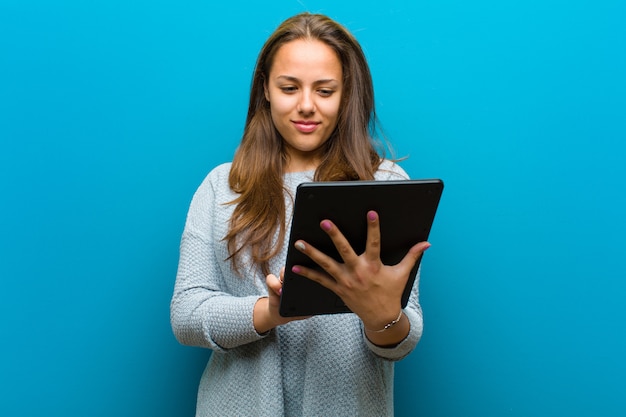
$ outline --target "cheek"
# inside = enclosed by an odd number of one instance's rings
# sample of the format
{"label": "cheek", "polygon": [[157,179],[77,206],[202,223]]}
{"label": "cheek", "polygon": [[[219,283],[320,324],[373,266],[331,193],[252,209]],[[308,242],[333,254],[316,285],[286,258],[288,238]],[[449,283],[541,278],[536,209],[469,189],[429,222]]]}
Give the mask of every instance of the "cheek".
{"label": "cheek", "polygon": [[282,100],[272,100],[270,103],[270,109],[271,117],[273,124],[282,136],[289,134],[285,127],[289,124],[289,120],[291,113],[289,106]]}
{"label": "cheek", "polygon": [[287,97],[281,97],[277,99],[274,95],[270,102],[270,109],[272,113],[273,117],[286,114],[290,112],[294,107],[296,105],[290,102],[294,100],[291,100]]}
{"label": "cheek", "polygon": [[322,106],[319,108],[328,119],[335,120],[335,123],[338,117],[340,105],[341,102],[339,98],[338,99],[324,102]]}

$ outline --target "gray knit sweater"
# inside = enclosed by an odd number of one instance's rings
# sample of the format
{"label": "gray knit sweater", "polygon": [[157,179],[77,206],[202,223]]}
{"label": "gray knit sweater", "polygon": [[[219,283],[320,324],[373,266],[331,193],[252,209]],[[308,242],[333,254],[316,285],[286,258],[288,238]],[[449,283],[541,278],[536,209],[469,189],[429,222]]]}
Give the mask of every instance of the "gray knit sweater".
{"label": "gray knit sweater", "polygon": [[[411,352],[421,337],[423,321],[418,299],[419,274],[409,302],[404,311],[410,321],[411,329],[407,338],[394,348],[380,348],[370,343],[364,335],[361,321],[355,314],[324,315],[280,326],[261,336],[253,327],[253,306],[259,298],[267,295],[264,276],[251,262],[246,253],[241,259],[246,271],[243,278],[235,274],[229,261],[227,247],[224,239],[234,206],[224,204],[237,198],[228,185],[229,163],[214,168],[200,186],[192,199],[180,247],[180,260],[171,307],[171,323],[177,339],[183,344],[208,348],[214,350],[200,381],[197,403],[197,416],[393,416],[393,363]],[[385,160],[376,174],[376,180],[403,179],[408,177],[400,167]],[[297,184],[311,180],[313,172],[287,173],[283,181],[294,196]],[[280,254],[270,261],[270,269],[277,274],[285,262],[288,236]],[[292,209],[292,198],[285,194],[288,214]]]}

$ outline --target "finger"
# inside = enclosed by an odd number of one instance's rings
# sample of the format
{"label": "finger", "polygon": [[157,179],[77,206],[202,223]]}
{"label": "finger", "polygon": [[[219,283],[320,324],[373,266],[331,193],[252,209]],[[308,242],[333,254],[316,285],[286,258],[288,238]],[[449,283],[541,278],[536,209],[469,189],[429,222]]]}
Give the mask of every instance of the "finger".
{"label": "finger", "polygon": [[369,211],[367,214],[367,222],[368,226],[367,231],[367,236],[365,254],[366,259],[373,262],[380,261],[380,255],[381,239],[379,218],[377,212],[373,211]]}
{"label": "finger", "polygon": [[316,282],[332,291],[335,291],[337,287],[337,282],[329,275],[313,269],[304,267],[299,265],[292,266],[292,272],[293,272],[306,278]]}
{"label": "finger", "polygon": [[279,277],[273,274],[269,274],[266,278],[266,284],[269,290],[274,293],[278,295],[280,295],[282,291],[282,282]]}
{"label": "finger", "polygon": [[431,245],[429,242],[420,242],[412,247],[397,266],[407,271],[409,271],[415,266],[416,262],[420,259],[423,254]]}
{"label": "finger", "polygon": [[339,271],[340,265],[336,260],[322,252],[311,245],[301,240],[297,240],[294,245],[298,250],[306,255],[318,265],[325,271],[332,276],[336,276]]}
{"label": "finger", "polygon": [[352,247],[348,241],[338,228],[329,220],[324,220],[320,222],[320,226],[329,236],[337,250],[344,263],[349,264],[357,261],[358,255],[354,251]]}

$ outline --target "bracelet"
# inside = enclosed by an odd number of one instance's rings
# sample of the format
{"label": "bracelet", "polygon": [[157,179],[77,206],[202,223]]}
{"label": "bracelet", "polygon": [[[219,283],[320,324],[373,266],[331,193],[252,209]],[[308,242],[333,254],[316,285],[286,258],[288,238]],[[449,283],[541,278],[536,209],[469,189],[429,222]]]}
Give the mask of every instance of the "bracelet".
{"label": "bracelet", "polygon": [[399,314],[397,318],[388,323],[380,330],[373,330],[365,328],[365,330],[369,331],[370,332],[379,333],[383,332],[387,330],[396,324],[400,321],[403,313],[403,310],[401,309]]}

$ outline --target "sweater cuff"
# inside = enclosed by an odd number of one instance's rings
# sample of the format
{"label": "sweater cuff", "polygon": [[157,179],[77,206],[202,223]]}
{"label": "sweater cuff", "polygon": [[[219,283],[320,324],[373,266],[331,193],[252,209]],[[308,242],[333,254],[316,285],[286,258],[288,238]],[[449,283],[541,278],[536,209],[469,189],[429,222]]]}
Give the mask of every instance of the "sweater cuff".
{"label": "sweater cuff", "polygon": [[213,299],[212,312],[208,316],[212,320],[204,320],[205,332],[216,345],[223,349],[230,349],[263,339],[267,334],[258,334],[254,326],[253,319],[253,312],[254,306],[261,296],[256,295],[244,297],[223,297],[224,300]]}

